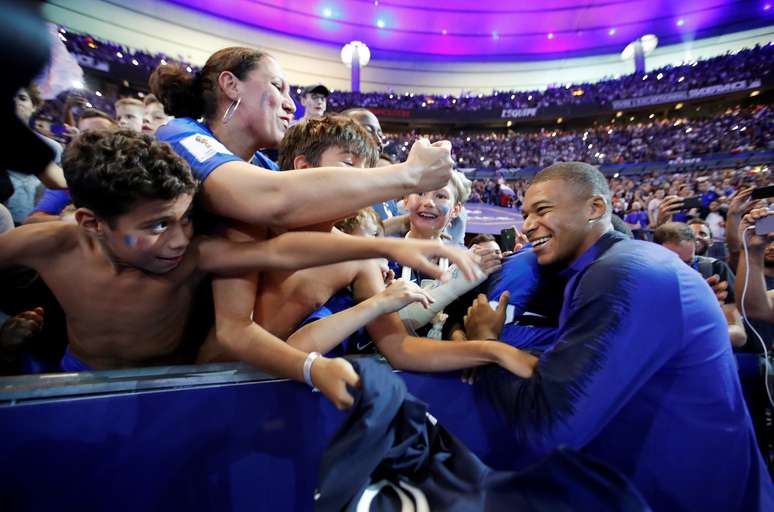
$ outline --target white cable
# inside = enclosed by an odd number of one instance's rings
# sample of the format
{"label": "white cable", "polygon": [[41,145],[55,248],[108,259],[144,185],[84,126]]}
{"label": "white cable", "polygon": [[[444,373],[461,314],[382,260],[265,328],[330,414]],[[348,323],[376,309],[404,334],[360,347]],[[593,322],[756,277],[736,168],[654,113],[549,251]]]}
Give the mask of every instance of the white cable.
{"label": "white cable", "polygon": [[754,229],[754,226],[748,226],[742,234],[742,240],[744,251],[746,272],[744,285],[741,300],[741,311],[743,320],[755,335],[763,348],[765,368],[764,381],[769,402],[774,409],[774,402],[768,382],[769,372],[770,367],[766,345],[761,336],[753,326],[747,317],[745,305],[746,297],[750,275],[749,254],[747,244],[747,231]]}

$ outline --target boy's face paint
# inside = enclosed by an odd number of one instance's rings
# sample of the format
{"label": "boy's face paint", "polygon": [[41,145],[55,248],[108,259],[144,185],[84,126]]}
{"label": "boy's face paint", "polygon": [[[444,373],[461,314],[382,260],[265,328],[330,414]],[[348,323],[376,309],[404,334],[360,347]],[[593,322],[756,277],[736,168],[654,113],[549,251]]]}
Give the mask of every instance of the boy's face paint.
{"label": "boy's face paint", "polygon": [[126,246],[130,248],[134,248],[137,244],[137,239],[135,236],[131,235],[124,235],[124,242]]}
{"label": "boy's face paint", "polygon": [[180,264],[190,242],[193,232],[191,217],[192,195],[184,194],[172,200],[154,200],[144,201],[127,213],[117,218],[112,227],[106,223],[104,241],[112,256],[121,264],[158,274],[169,272]]}
{"label": "boy's face paint", "polygon": [[452,186],[448,183],[445,187],[432,191],[419,194],[409,194],[407,201],[412,232],[421,236],[431,237],[438,236],[459,210],[459,206],[455,205],[456,199]]}

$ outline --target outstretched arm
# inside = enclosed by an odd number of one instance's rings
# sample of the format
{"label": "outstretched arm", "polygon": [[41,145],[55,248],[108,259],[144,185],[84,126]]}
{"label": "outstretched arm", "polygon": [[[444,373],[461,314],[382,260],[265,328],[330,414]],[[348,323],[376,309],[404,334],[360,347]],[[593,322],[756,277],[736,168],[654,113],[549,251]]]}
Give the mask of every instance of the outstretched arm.
{"label": "outstretched arm", "polygon": [[452,163],[449,142],[438,142],[431,145],[425,138],[414,144],[406,162],[381,168],[365,169],[330,168],[306,169],[302,172],[268,172],[245,162],[235,161],[224,163],[209,175],[202,187],[203,202],[209,210],[219,215],[251,224],[293,228],[344,217],[361,208],[413,192],[437,189],[445,185],[451,177]]}
{"label": "outstretched arm", "polygon": [[[222,350],[234,357],[278,377],[288,378],[304,382],[303,373],[304,362],[308,354],[291,346],[268,332],[252,320],[252,311],[256,296],[258,277],[254,275],[232,278],[213,278],[213,290],[216,319],[216,342]],[[359,378],[348,361],[339,358],[331,359],[320,357],[311,366],[311,375],[313,384],[340,409],[348,408],[354,401],[346,386],[359,386]]]}
{"label": "outstretched arm", "polygon": [[768,237],[755,234],[754,227],[757,220],[774,214],[774,212],[762,208],[753,210],[743,218],[739,226],[738,238],[746,242],[748,255],[744,255],[744,250],[740,253],[735,285],[736,301],[739,310],[745,313],[748,317],[774,323],[774,294],[767,292],[764,274],[764,255],[766,246],[774,240],[774,234],[769,234]]}
{"label": "outstretched arm", "polygon": [[[378,317],[367,326],[368,331],[380,351],[395,368],[413,371],[440,372],[474,367],[492,363],[498,364],[514,374],[524,377],[530,376],[537,359],[529,354],[503,343],[486,340],[473,340],[462,343],[453,343],[409,336],[398,314],[390,313]],[[358,277],[354,284],[355,299],[369,297],[383,288],[380,273],[377,269]]]}
{"label": "outstretched arm", "polygon": [[58,222],[52,222],[30,225],[25,225],[0,234],[0,268],[15,265],[23,265],[37,269],[40,265],[50,261],[51,256],[60,253],[66,242],[68,234],[72,234],[77,227]]}
{"label": "outstretched arm", "polygon": [[199,269],[220,275],[238,275],[252,271],[265,269],[294,270],[352,260],[383,257],[411,267],[437,278],[442,277],[443,273],[439,267],[431,262],[430,258],[440,257],[447,258],[459,266],[467,276],[475,277],[477,268],[470,255],[462,249],[432,241],[358,237],[341,234],[310,232],[288,232],[269,240],[260,242],[236,242],[221,238],[203,238],[197,241],[193,249],[198,251]]}
{"label": "outstretched arm", "polygon": [[307,352],[316,351],[323,353],[330,351],[345,338],[383,314],[394,312],[399,310],[408,304],[416,302],[427,308],[433,300],[428,292],[413,283],[397,280],[381,292],[353,306],[328,317],[316,321],[306,325],[289,337],[287,341],[290,345]]}

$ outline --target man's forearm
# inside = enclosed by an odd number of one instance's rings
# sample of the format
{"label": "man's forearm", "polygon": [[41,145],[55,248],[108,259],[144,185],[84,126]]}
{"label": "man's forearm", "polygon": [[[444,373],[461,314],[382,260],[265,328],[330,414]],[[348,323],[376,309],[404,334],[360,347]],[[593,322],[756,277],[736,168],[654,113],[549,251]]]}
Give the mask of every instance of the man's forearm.
{"label": "man's forearm", "polygon": [[[390,344],[377,344],[380,351],[388,360],[393,367],[409,371],[438,372],[449,371],[480,366],[487,364],[500,364],[513,371],[515,366],[519,366],[514,373],[524,376],[529,376],[537,363],[537,358],[527,353],[496,341],[480,340],[473,340],[462,342],[437,341],[425,338],[406,336],[400,343]],[[506,355],[509,359],[506,365]]]}

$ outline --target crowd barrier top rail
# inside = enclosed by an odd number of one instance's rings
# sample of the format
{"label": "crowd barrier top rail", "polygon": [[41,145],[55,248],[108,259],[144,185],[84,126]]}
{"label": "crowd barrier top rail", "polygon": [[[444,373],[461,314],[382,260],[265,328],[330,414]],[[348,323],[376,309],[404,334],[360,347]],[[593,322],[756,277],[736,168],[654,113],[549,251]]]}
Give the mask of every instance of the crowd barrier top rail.
{"label": "crowd barrier top rail", "polygon": [[12,405],[23,402],[96,395],[132,392],[138,392],[259,382],[275,382],[288,380],[278,378],[254,368],[244,363],[214,363],[210,364],[167,366],[122,369],[117,370],[13,376],[0,378],[0,407]]}

